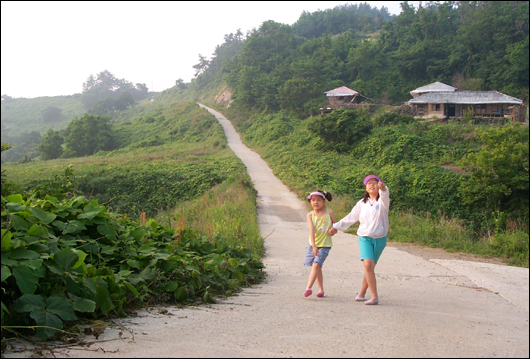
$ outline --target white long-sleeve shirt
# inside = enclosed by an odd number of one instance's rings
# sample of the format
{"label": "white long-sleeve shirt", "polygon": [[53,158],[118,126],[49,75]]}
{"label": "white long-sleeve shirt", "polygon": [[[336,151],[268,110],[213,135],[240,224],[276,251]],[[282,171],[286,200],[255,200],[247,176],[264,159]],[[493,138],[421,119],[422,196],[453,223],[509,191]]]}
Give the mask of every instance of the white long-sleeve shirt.
{"label": "white long-sleeve shirt", "polygon": [[388,217],[390,200],[389,197],[389,190],[387,186],[385,191],[379,190],[380,199],[372,203],[368,200],[363,204],[363,200],[359,200],[348,215],[332,226],[336,229],[344,231],[359,220],[360,224],[357,235],[365,237],[380,238],[387,236],[389,227]]}

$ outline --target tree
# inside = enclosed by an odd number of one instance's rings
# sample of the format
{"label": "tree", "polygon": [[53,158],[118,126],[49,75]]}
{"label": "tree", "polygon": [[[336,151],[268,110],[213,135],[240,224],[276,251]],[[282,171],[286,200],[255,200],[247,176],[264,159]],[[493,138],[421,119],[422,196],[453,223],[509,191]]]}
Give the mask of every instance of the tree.
{"label": "tree", "polygon": [[147,97],[148,95],[148,88],[145,83],[137,83],[135,87],[136,89],[135,93],[131,94],[134,98],[136,101],[141,100]]}
{"label": "tree", "polygon": [[202,73],[207,69],[209,65],[209,61],[206,58],[206,57],[200,54],[199,55],[199,63],[197,64],[192,66],[195,70],[195,77]]}
{"label": "tree", "polygon": [[[148,89],[146,85],[141,83],[137,83],[136,86],[124,79],[119,79],[106,69],[95,76],[91,75],[87,78],[87,81],[83,83],[83,91],[81,100],[86,108],[90,109],[99,102],[108,99],[115,99],[127,91],[134,101],[140,100],[148,97]],[[93,109],[93,113],[104,113],[109,111],[109,101],[98,104],[99,109]],[[104,105],[105,110],[102,112],[101,108],[102,104]]]}
{"label": "tree", "polygon": [[179,89],[183,90],[187,87],[183,79],[182,78],[178,78],[180,79],[176,80],[176,85]]}
{"label": "tree", "polygon": [[43,121],[47,123],[56,121],[56,120],[60,119],[62,111],[63,110],[55,106],[47,106],[41,113]]}
{"label": "tree", "polygon": [[63,154],[62,144],[65,142],[59,131],[54,131],[53,129],[49,129],[44,135],[38,148],[40,152],[40,156],[42,160],[49,160],[58,158]]}
{"label": "tree", "polygon": [[114,147],[114,139],[111,127],[109,123],[110,119],[102,116],[88,114],[86,113],[82,118],[76,119],[70,122],[64,132],[65,142],[65,150],[64,157],[78,157],[91,155],[101,150],[112,150]]}
{"label": "tree", "polygon": [[126,91],[126,92],[121,93],[119,97],[116,99],[114,108],[119,111],[125,110],[126,109],[131,106],[135,103],[134,99],[130,92]]}

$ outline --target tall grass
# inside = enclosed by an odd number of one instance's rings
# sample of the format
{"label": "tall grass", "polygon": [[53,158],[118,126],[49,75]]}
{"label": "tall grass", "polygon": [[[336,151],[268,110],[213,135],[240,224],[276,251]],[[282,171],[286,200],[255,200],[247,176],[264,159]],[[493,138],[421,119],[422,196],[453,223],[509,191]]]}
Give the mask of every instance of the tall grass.
{"label": "tall grass", "polygon": [[523,223],[512,224],[511,228],[489,235],[485,233],[476,234],[467,229],[462,220],[440,216],[433,217],[428,212],[423,216],[416,215],[410,212],[396,212],[392,211],[389,215],[390,226],[388,239],[392,241],[419,243],[432,247],[439,247],[451,252],[461,252],[477,254],[486,257],[498,257],[508,264],[525,267],[529,267],[529,239],[528,230]]}
{"label": "tall grass", "polygon": [[264,241],[259,232],[257,220],[256,199],[256,192],[247,174],[237,174],[209,190],[198,199],[181,203],[172,211],[159,214],[157,218],[160,223],[167,224],[174,228],[184,225],[190,229],[198,231],[207,236],[218,240],[229,241],[230,246],[239,246],[251,249],[257,258],[261,258],[264,252]]}

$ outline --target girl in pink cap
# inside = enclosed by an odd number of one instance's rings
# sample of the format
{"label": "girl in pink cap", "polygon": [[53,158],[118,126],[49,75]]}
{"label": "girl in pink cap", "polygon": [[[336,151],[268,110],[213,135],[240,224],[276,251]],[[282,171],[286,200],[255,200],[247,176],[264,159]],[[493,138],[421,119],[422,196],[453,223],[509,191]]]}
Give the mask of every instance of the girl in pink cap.
{"label": "girl in pink cap", "polygon": [[[328,233],[333,236],[339,230],[344,231],[356,222],[361,222],[357,233],[359,240],[360,258],[363,262],[364,270],[364,275],[361,290],[354,300],[359,301],[364,301],[366,305],[375,305],[379,303],[375,274],[374,269],[386,245],[386,241],[389,227],[388,215],[390,202],[388,188],[378,176],[372,174],[365,177],[363,181],[365,188],[365,193],[364,198],[359,201],[348,215],[338,222],[334,224]],[[368,288],[370,289],[371,299],[366,301],[365,296]]]}
{"label": "girl in pink cap", "polygon": [[335,218],[332,209],[326,209],[325,200],[331,201],[332,197],[331,193],[318,190],[309,194],[307,198],[314,210],[307,214],[307,221],[309,229],[309,244],[307,245],[305,257],[303,265],[312,267],[304,297],[309,297],[312,293],[312,287],[316,279],[319,290],[316,297],[323,297],[324,293],[322,269],[322,266],[332,246],[331,236],[327,233],[335,221]]}

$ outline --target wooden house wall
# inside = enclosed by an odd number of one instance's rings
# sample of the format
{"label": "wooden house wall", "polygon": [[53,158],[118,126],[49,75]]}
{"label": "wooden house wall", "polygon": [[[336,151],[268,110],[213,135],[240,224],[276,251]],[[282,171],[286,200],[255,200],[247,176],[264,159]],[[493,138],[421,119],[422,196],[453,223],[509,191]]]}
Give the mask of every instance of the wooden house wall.
{"label": "wooden house wall", "polygon": [[[464,111],[471,109],[473,110],[473,116],[478,117],[495,117],[511,115],[511,107],[514,105],[508,104],[481,104],[475,105],[455,104],[455,117],[464,117]],[[425,118],[436,117],[440,118],[445,116],[447,112],[445,109],[449,104],[440,103],[442,104],[429,103],[431,104],[414,104],[416,116]]]}

